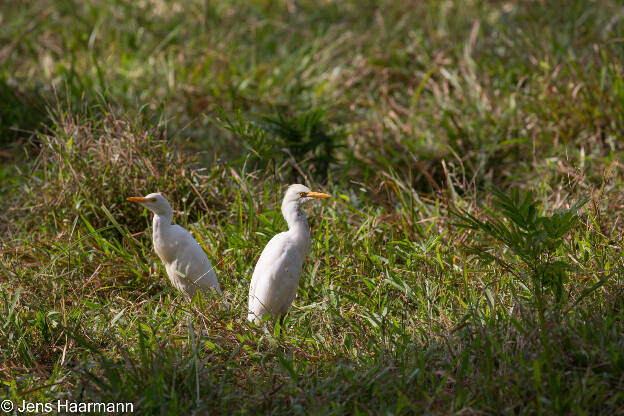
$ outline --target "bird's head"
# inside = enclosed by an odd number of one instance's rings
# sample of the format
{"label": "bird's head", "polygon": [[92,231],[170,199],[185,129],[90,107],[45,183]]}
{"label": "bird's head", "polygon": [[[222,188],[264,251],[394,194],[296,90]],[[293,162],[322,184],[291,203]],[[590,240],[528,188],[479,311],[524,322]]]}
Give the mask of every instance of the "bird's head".
{"label": "bird's head", "polygon": [[172,213],[172,208],[168,201],[162,193],[158,192],[159,193],[151,193],[143,197],[130,197],[126,199],[129,201],[134,202],[139,204],[156,214],[162,215],[166,215]]}
{"label": "bird's head", "polygon": [[294,184],[289,186],[284,197],[283,205],[289,205],[294,204],[298,206],[315,199],[322,198],[330,198],[331,196],[327,194],[323,193],[315,192],[311,191],[308,187],[300,184]]}

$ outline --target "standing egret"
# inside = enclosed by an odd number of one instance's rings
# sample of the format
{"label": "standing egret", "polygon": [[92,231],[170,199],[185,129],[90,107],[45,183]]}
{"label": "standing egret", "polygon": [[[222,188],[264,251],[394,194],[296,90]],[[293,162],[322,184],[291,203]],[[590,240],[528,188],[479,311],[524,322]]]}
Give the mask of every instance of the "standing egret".
{"label": "standing egret", "polygon": [[154,213],[153,222],[153,243],[155,251],[163,263],[169,278],[174,287],[190,298],[194,296],[197,290],[207,290],[213,287],[221,294],[221,290],[213,267],[202,248],[187,230],[180,226],[171,223],[173,219],[173,209],[165,197],[160,193],[152,193],[144,197],[128,197],[128,201],[138,203]]}
{"label": "standing egret", "polygon": [[252,278],[249,293],[249,305],[248,320],[258,323],[264,315],[283,316],[295,298],[302,270],[303,262],[310,247],[310,232],[307,220],[302,208],[304,203],[317,198],[330,198],[328,194],[312,192],[306,186],[299,184],[289,185],[284,197],[281,208],[283,216],[287,222],[289,230],[275,235],[264,248],[256,265]]}

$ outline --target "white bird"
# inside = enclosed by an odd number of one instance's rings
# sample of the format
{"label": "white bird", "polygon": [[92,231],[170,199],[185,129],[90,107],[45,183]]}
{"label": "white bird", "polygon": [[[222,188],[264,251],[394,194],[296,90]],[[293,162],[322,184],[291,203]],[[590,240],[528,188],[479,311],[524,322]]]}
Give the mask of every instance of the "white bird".
{"label": "white bird", "polygon": [[153,222],[153,241],[154,249],[164,265],[168,276],[173,286],[191,299],[198,290],[207,290],[214,287],[218,293],[222,293],[213,267],[205,253],[199,244],[186,229],[178,225],[172,224],[173,216],[173,209],[162,193],[151,193],[144,197],[128,197],[128,201],[138,203],[154,213]]}
{"label": "white bird", "polygon": [[302,205],[306,202],[318,198],[330,198],[328,194],[312,192],[306,186],[299,184],[289,185],[280,208],[290,230],[276,235],[271,239],[262,252],[254,270],[249,291],[249,305],[248,320],[257,323],[261,321],[262,316],[270,314],[275,317],[284,315],[295,298],[302,270],[303,262],[310,247],[310,231],[306,217],[302,210]]}

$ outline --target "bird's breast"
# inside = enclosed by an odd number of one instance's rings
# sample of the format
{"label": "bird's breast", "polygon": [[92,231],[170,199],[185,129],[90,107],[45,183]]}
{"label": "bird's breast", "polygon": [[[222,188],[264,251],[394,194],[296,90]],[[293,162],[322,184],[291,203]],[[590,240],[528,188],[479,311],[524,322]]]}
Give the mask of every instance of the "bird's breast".
{"label": "bird's breast", "polygon": [[154,248],[157,254],[164,263],[170,263],[174,262],[177,257],[176,254],[179,250],[179,245],[177,241],[166,241],[165,239],[157,237],[159,238],[154,238]]}

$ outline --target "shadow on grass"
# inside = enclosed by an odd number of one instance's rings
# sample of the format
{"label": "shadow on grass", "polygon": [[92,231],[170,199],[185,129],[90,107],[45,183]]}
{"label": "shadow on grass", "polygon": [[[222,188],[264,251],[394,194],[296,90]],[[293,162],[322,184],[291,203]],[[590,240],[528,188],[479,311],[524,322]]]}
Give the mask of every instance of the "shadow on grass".
{"label": "shadow on grass", "polygon": [[32,135],[34,131],[39,130],[51,121],[45,107],[45,100],[37,90],[33,88],[23,88],[4,78],[0,78],[0,146],[4,147],[21,139],[26,138]]}
{"label": "shadow on grass", "polygon": [[[185,414],[189,411],[264,414],[294,414],[293,408],[304,414],[310,409],[319,414],[379,414],[388,411],[395,414],[428,413],[434,414],[473,413],[477,409],[505,414],[531,414],[537,409],[546,414],[597,413],[612,414],[622,397],[617,391],[624,363],[618,345],[621,339],[616,329],[608,330],[610,317],[579,310],[575,318],[550,327],[551,342],[560,352],[553,361],[548,362],[535,329],[528,326],[519,330],[509,324],[494,328],[472,324],[439,339],[425,342],[409,336],[389,345],[373,344],[357,358],[343,353],[330,354],[316,362],[305,359],[306,354],[284,339],[278,340],[271,347],[250,332],[230,345],[217,346],[208,339],[190,332],[186,341],[148,336],[138,327],[134,346],[118,345],[114,359],[107,358],[104,351],[92,350],[100,359],[79,365],[80,392],[91,399],[134,403],[138,414]],[[240,351],[256,351],[251,355]]]}

